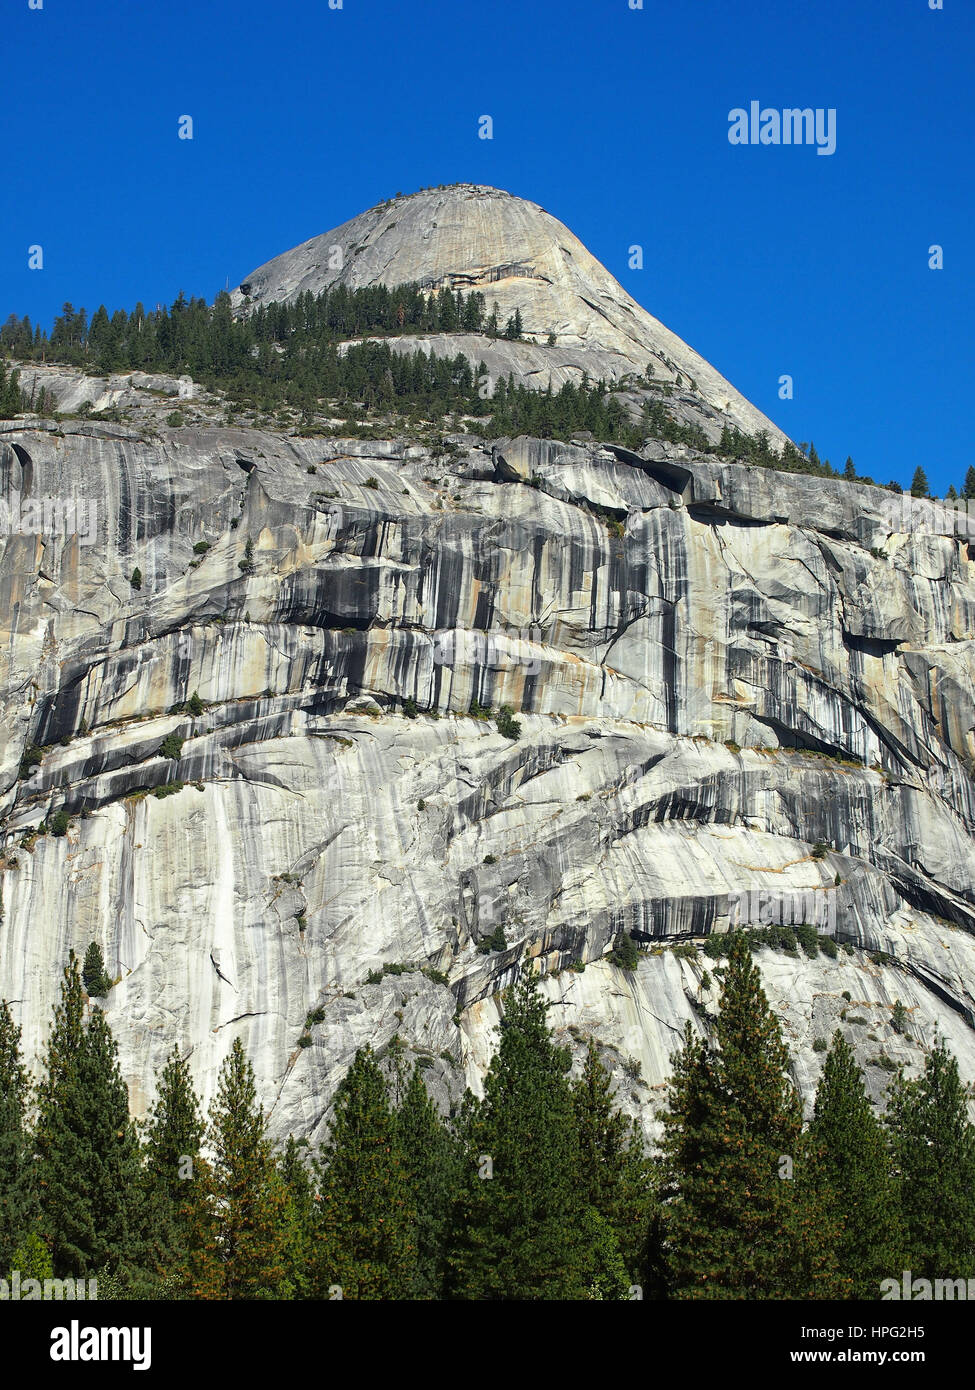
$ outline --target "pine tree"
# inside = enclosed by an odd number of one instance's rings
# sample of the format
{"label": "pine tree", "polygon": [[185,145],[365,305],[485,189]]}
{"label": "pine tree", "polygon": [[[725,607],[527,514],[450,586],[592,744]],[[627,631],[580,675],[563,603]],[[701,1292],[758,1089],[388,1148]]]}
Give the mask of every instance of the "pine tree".
{"label": "pine tree", "polygon": [[898,1192],[902,1253],[891,1275],[908,1268],[916,1278],[975,1278],[975,1127],[968,1121],[966,1088],[960,1081],[957,1062],[942,1042],[928,1055],[922,1075],[912,1082],[898,1076],[890,1092],[886,1118]]}
{"label": "pine tree", "polygon": [[[217,1094],[210,1111],[208,1137],[213,1156],[212,1179],[216,1199],[215,1222],[216,1253],[221,1275],[218,1288],[210,1293],[226,1299],[273,1299],[280,1295],[284,1278],[284,1222],[286,1197],[267,1132],[267,1119],[257,1100],[254,1071],[237,1037],[220,1071]],[[204,1208],[196,1204],[201,1213],[204,1240],[211,1232]],[[201,1173],[201,1197],[208,1174]]]}
{"label": "pine tree", "polygon": [[442,289],[438,298],[438,311],[441,330],[445,332],[453,332],[457,325],[457,318],[456,303],[450,290]]}
{"label": "pine tree", "polygon": [[139,1256],[139,1149],[134,1127],[129,1116],[127,1091],[119,1070],[116,1045],[102,1011],[94,1009],[86,1027],[81,979],[77,959],[72,950],[66,967],[47,1050],[46,1072],[38,1088],[38,1118],[35,1134],[36,1174],[41,1214],[41,1227],[59,1278],[89,1275],[108,1262],[124,1280],[137,1277]]}
{"label": "pine tree", "polygon": [[484,296],[478,292],[472,291],[468,296],[463,313],[462,325],[465,330],[476,333],[482,330],[484,315]]}
{"label": "pine tree", "polygon": [[964,498],[969,499],[975,498],[975,466],[970,466],[967,470],[962,494]]}
{"label": "pine tree", "polygon": [[954,502],[958,500],[958,494],[953,484],[949,486],[946,495],[946,500]]}
{"label": "pine tree", "polygon": [[461,1153],[458,1143],[430,1099],[423,1081],[420,1066],[415,1065],[395,1115],[395,1130],[415,1214],[415,1275],[409,1296],[418,1299],[440,1299],[443,1294],[447,1236],[450,1210],[460,1173]]}
{"label": "pine tree", "polygon": [[866,1095],[862,1073],[849,1046],[838,1029],[825,1061],[816,1096],[814,1115],[807,1136],[814,1185],[824,1193],[832,1210],[840,1215],[842,1225],[837,1238],[837,1264],[849,1298],[877,1299],[881,1280],[890,1275],[896,1242],[894,1226],[895,1192],[889,1176],[885,1135]]}
{"label": "pine tree", "polygon": [[505,339],[512,340],[517,340],[521,338],[522,334],[522,321],[520,310],[516,308],[514,315],[508,318],[504,332]]}
{"label": "pine tree", "polygon": [[21,1029],[14,1023],[10,1007],[6,1000],[0,1000],[0,1277],[6,1277],[15,1264],[14,1255],[17,1248],[27,1237],[33,1224],[34,1206],[30,1178],[30,1139],[27,1126],[30,1091],[29,1078],[20,1056]]}
{"label": "pine tree", "polygon": [[929,495],[929,486],[925,472],[922,467],[918,466],[915,471],[912,479],[911,490],[912,497],[919,498],[927,498]]}
{"label": "pine tree", "polygon": [[316,1297],[328,1298],[335,1285],[341,1288],[343,1298],[361,1300],[410,1298],[415,1285],[415,1213],[412,1205],[408,1173],[399,1144],[386,1081],[369,1047],[361,1048],[338,1089],[330,1132],[319,1166],[319,1206],[314,1278]]}
{"label": "pine tree", "polygon": [[85,990],[90,997],[102,997],[106,995],[111,987],[111,981],[107,974],[101,949],[97,943],[93,941],[87,949],[82,970],[82,979]]}
{"label": "pine tree", "polygon": [[313,1294],[312,1270],[316,1231],[316,1198],[311,1177],[302,1155],[306,1141],[297,1141],[290,1134],[280,1162],[280,1173],[286,1196],[283,1221],[284,1241],[283,1258],[285,1274],[285,1285],[290,1291],[288,1296],[293,1299],[309,1299]]}
{"label": "pine tree", "polygon": [[230,1296],[227,1291],[226,1265],[220,1241],[221,1231],[218,1209],[218,1195],[212,1165],[201,1156],[194,1161],[192,1182],[188,1183],[178,1209],[178,1222],[182,1241],[163,1259],[162,1272],[164,1283],[175,1285],[184,1297],[199,1301],[221,1300]]}
{"label": "pine tree", "polygon": [[136,1127],[130,1117],[128,1093],[119,1065],[117,1044],[102,1009],[94,1008],[89,1016],[79,1063],[78,1082],[85,1101],[82,1134],[87,1141],[90,1178],[90,1193],[97,1243],[95,1252],[98,1265],[107,1265],[124,1286],[134,1290],[144,1288],[143,1220],[141,1178],[141,1155]]}
{"label": "pine tree", "polygon": [[718,1048],[715,1052],[687,1026],[683,1049],[675,1056],[663,1149],[666,1180],[663,1234],[672,1295],[683,1298],[776,1298],[830,1296],[832,1262],[821,1220],[823,1212],[796,1173],[801,1141],[801,1106],[788,1072],[789,1058],[777,1019],[770,1009],[743,933],[735,932],[731,940],[716,1029]]}
{"label": "pine tree", "polygon": [[613,1232],[631,1282],[644,1283],[651,1223],[656,1211],[651,1181],[651,1170],[638,1127],[613,1107],[611,1075],[601,1063],[596,1041],[590,1037],[582,1075],[572,1086],[578,1147],[576,1183],[587,1204],[598,1212]]}
{"label": "pine tree", "polygon": [[844,478],[848,481],[857,481],[856,469],[853,463],[852,457],[848,456],[844,466]]}
{"label": "pine tree", "polygon": [[199,1182],[200,1149],[205,1126],[187,1065],[175,1047],[159,1078],[156,1099],[148,1115],[145,1134],[143,1183],[146,1200],[147,1239],[152,1242],[156,1267],[171,1274],[182,1258],[188,1239],[189,1218],[195,1207],[193,1185]]}
{"label": "pine tree", "polygon": [[12,418],[24,409],[22,394],[19,383],[19,370],[11,369],[8,376],[3,360],[0,358],[0,419],[8,419]]}
{"label": "pine tree", "polygon": [[466,1168],[454,1214],[447,1284],[449,1296],[465,1299],[555,1299],[588,1297],[595,1284],[599,1296],[626,1297],[627,1275],[614,1239],[597,1212],[588,1206],[574,1179],[578,1148],[567,1050],[555,1045],[546,1023],[547,1006],[533,974],[525,974],[506,995],[500,1042],[485,1079],[483,1100],[466,1095],[461,1120]]}
{"label": "pine tree", "polygon": [[55,1009],[54,1022],[47,1049],[46,1074],[38,1089],[39,1113],[35,1135],[37,1179],[44,1231],[61,1276],[73,1277],[86,1273],[91,1262],[90,1253],[95,1244],[94,1225],[84,1186],[79,1183],[73,1159],[81,1144],[68,1117],[83,1100],[79,1095],[78,1063],[84,1039],[84,1004],[76,957],[72,951],[63,976],[60,1001]]}

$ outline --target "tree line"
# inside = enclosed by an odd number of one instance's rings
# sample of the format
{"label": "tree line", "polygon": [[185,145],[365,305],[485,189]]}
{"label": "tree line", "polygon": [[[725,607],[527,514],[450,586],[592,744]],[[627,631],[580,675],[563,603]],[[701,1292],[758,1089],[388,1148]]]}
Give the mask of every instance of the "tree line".
{"label": "tree line", "polygon": [[[975,500],[975,466],[969,466],[960,492],[952,484],[948,487],[944,500],[951,502]],[[918,465],[914,473],[910,490],[912,496],[919,498],[932,498],[926,471]]]}
{"label": "tree line", "polygon": [[[317,1151],[292,1137],[276,1148],[239,1038],[221,1069],[216,1095],[205,1118],[185,1061],[175,1049],[157,1080],[157,1096],[144,1123],[133,1122],[107,1016],[88,1003],[75,955],[66,965],[40,1080],[32,1084],[20,1056],[20,1036],[7,1003],[0,1004],[0,1270],[36,1278],[98,1278],[99,1296],[162,1299],[819,1299],[877,1299],[884,1278],[975,1276],[975,1136],[956,1062],[941,1043],[930,1052],[918,1079],[894,1078],[883,1117],[875,1113],[851,1050],[838,1030],[827,1054],[810,1123],[804,1125],[787,1049],[743,932],[729,936],[719,1010],[710,1038],[688,1023],[667,1090],[661,1146],[653,1153],[615,1104],[613,1083],[592,1038],[579,1077],[550,1029],[537,977],[526,973],[504,996],[500,1038],[478,1098],[468,1090],[453,1115],[443,1116],[428,1097],[421,1058],[411,1068],[396,1038],[384,1057],[362,1048],[338,1088],[328,1135]],[[85,972],[93,981],[102,964],[92,957]]]}
{"label": "tree line", "polygon": [[515,339],[523,335],[520,309],[501,326],[497,303],[488,315],[483,293],[442,288],[425,294],[416,282],[394,287],[379,285],[351,289],[340,283],[315,294],[305,290],[289,303],[252,304],[246,297],[247,312],[235,316],[230,295],[221,291],[210,306],[203,297],[186,298],[181,291],[171,306],[160,305],[148,312],[141,302],[130,312],[121,309],[109,314],[104,304],[90,317],[67,301],[49,332],[11,314],[0,329],[0,350],[22,360],[61,362],[104,374],[125,370],[190,373],[202,380],[220,380],[240,369],[267,344],[294,356],[346,339],[374,335],[391,336],[460,332]]}
{"label": "tree line", "polygon": [[[686,444],[702,452],[765,467],[875,485],[873,478],[859,475],[850,456],[841,471],[819,457],[814,443],[774,448],[767,430],[752,435],[727,425],[715,443],[700,426],[677,420],[658,395],[644,401],[641,414],[629,409],[615,389],[602,380],[539,390],[514,382],[513,374],[492,382],[482,361],[478,366],[462,354],[435,359],[423,353],[397,354],[384,343],[361,343],[342,353],[338,345],[354,338],[463,333],[520,341],[524,334],[520,308],[501,324],[497,302],[487,314],[485,296],[478,291],[429,290],[413,282],[401,286],[329,287],[319,293],[302,292],[290,303],[254,303],[244,283],[246,313],[235,315],[230,294],[221,291],[209,306],[204,298],[179,295],[171,305],[109,312],[103,304],[91,317],[67,301],[49,331],[12,313],[0,328],[0,353],[25,361],[59,362],[99,374],[138,371],[191,375],[210,389],[229,395],[232,408],[271,411],[286,405],[300,410],[307,425],[326,401],[346,410],[352,426],[360,413],[399,412],[410,420],[441,419],[453,412],[483,418],[488,434],[525,433],[563,440],[580,431],[636,449],[646,437]],[[21,393],[15,370],[8,377],[0,361],[0,420],[24,411],[42,413],[51,406],[44,394]],[[655,368],[649,363],[645,374],[616,385],[672,394],[673,387],[654,381]],[[929,496],[925,471],[918,466],[909,489],[915,497]],[[975,470],[969,469],[961,496],[975,498]],[[904,491],[893,479],[884,488]]]}

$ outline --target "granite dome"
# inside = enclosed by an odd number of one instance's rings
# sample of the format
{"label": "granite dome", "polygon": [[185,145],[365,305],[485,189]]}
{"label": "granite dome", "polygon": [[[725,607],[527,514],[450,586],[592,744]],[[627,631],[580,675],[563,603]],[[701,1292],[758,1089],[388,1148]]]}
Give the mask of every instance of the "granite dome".
{"label": "granite dome", "polygon": [[[556,386],[587,371],[592,378],[615,380],[654,367],[655,381],[678,383],[724,420],[751,434],[764,429],[780,445],[785,435],[686,343],[641,307],[564,224],[533,202],[487,186],[460,184],[394,198],[276,257],[246,275],[234,293],[235,306],[243,311],[248,303],[289,302],[303,292],[318,293],[335,283],[357,288],[379,284],[391,286],[417,281],[432,288],[476,289],[485,295],[489,309],[496,300],[502,322],[518,308],[523,316],[525,343],[504,343],[500,369],[522,374],[544,388],[550,374]],[[427,342],[429,350],[483,357],[483,337],[454,334]],[[556,346],[547,347],[549,333],[556,334]]]}

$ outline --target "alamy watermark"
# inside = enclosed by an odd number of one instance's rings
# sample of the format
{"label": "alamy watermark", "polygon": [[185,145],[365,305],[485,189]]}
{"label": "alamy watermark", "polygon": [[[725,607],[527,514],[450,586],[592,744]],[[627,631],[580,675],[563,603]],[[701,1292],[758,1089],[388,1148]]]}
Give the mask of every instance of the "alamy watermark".
{"label": "alamy watermark", "polygon": [[811,889],[779,890],[757,889],[729,892],[729,928],[751,925],[812,925],[821,933],[835,933],[837,918],[835,889]]}
{"label": "alamy watermark", "polygon": [[51,1333],[50,1359],[54,1361],[87,1362],[130,1361],[134,1371],[148,1370],[151,1366],[151,1326],[129,1327],[81,1326],[78,1320],[72,1320],[68,1326],[55,1327]]}
{"label": "alamy watermark", "polygon": [[[877,486],[870,488],[870,499],[864,509],[868,518],[876,521],[878,529],[882,526],[889,535],[905,535],[941,536],[975,542],[975,498],[960,497],[939,499],[914,497],[908,492],[900,493]],[[836,484],[842,484],[842,479],[836,479]]]}
{"label": "alamy watermark", "polygon": [[899,500],[899,528],[901,533],[953,536],[975,541],[975,498],[922,499],[903,494]]}
{"label": "alamy watermark", "polygon": [[913,1278],[911,1270],[904,1270],[900,1280],[891,1277],[880,1282],[880,1301],[975,1301],[975,1279],[955,1278]]}
{"label": "alamy watermark", "polygon": [[479,630],[456,629],[440,632],[435,636],[433,646],[433,664],[451,667],[477,667],[499,671],[518,671],[528,675],[539,675],[542,669],[542,661],[537,649],[542,643],[541,629],[532,627],[499,633]]}
{"label": "alamy watermark", "polygon": [[62,537],[76,537],[81,545],[92,545],[97,537],[97,501],[92,498],[66,497],[24,498],[18,492],[11,492],[8,498],[0,498],[0,538],[16,535]]}
{"label": "alamy watermark", "polygon": [[97,1278],[83,1279],[64,1278],[66,1279],[22,1277],[19,1269],[11,1271],[10,1279],[0,1278],[0,1301],[30,1301],[97,1300]]}
{"label": "alamy watermark", "polygon": [[758,100],[752,100],[747,108],[735,108],[728,112],[729,124],[728,141],[736,145],[816,145],[818,155],[832,155],[836,148],[836,108],[786,108],[780,111],[773,108],[763,108]]}

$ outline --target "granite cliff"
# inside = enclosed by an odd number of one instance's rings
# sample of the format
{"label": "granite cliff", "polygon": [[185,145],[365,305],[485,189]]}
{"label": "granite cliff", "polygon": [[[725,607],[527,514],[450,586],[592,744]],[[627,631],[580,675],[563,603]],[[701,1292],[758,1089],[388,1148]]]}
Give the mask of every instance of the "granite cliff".
{"label": "granite cliff", "polygon": [[[891,1064],[915,1069],[938,1031],[975,1080],[975,564],[968,546],[931,504],[873,488],[730,463],[649,438],[638,452],[593,441],[318,437],[220,424],[222,405],[174,378],[126,376],[102,381],[54,367],[31,368],[66,410],[84,400],[128,409],[116,422],[27,418],[0,423],[2,660],[0,996],[13,1000],[30,1056],[42,1047],[66,954],[98,940],[115,983],[105,1002],[137,1113],[152,1099],[154,1074],[175,1042],[187,1053],[206,1100],[235,1035],[244,1038],[277,1133],[321,1135],[335,1089],[358,1046],[400,1043],[423,1059],[430,1088],[446,1107],[477,1080],[491,1050],[499,990],[530,960],[544,973],[554,1023],[579,1056],[594,1031],[619,1079],[621,1101],[648,1126],[684,1021],[705,1027],[717,993],[707,961],[673,944],[703,938],[745,915],[763,921],[788,897],[845,949],[834,957],[758,953],[808,1100],[822,1061],[812,1042],[845,1027],[880,1101]],[[625,377],[659,349],[661,368],[694,378],[686,408],[713,425],[774,429],[706,364],[641,310],[563,227],[530,203],[465,186],[387,204],[246,276],[249,300],[284,298],[321,283],[323,248],[339,243],[350,285],[532,268],[489,280],[489,291],[557,345],[492,343],[518,373],[525,353],[561,352],[561,369]],[[93,531],[25,524],[26,503],[84,498]],[[634,973],[610,962],[612,944],[631,931],[646,948]],[[516,739],[476,712],[508,705],[522,726]],[[164,422],[178,393],[189,417],[179,428]],[[36,835],[64,810],[68,833]],[[908,1008],[906,1027],[891,1026],[896,999]]]}

